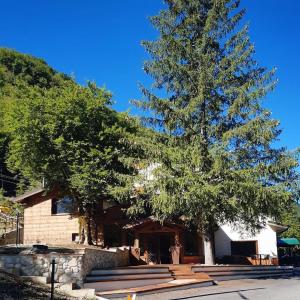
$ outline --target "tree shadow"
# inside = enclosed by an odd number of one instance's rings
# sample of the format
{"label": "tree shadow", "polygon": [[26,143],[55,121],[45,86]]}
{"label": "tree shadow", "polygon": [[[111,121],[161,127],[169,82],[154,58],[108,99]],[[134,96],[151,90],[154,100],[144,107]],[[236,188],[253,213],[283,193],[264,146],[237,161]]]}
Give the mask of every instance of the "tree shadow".
{"label": "tree shadow", "polygon": [[186,300],[196,298],[211,296],[213,296],[225,294],[237,293],[240,297],[241,299],[248,300],[248,298],[242,294],[242,292],[258,290],[263,290],[266,288],[254,288],[250,289],[244,289],[234,290],[219,292],[207,293],[199,295],[194,296],[190,296],[178,298],[173,298],[169,300]]}

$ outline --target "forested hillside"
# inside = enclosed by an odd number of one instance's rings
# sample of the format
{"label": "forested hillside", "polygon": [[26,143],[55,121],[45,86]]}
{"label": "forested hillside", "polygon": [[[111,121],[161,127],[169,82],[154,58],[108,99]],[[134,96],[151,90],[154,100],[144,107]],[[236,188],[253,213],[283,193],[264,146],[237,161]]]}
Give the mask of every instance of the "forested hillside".
{"label": "forested hillside", "polygon": [[10,172],[9,171],[5,162],[7,151],[9,137],[8,130],[5,123],[5,116],[9,113],[12,102],[22,99],[23,90],[29,87],[36,88],[36,90],[42,90],[57,86],[62,86],[67,81],[69,82],[73,80],[65,74],[56,71],[52,68],[44,61],[29,55],[23,54],[11,49],[0,48],[0,188],[3,188],[6,195],[11,196],[15,194],[17,186],[20,180],[19,176]]}

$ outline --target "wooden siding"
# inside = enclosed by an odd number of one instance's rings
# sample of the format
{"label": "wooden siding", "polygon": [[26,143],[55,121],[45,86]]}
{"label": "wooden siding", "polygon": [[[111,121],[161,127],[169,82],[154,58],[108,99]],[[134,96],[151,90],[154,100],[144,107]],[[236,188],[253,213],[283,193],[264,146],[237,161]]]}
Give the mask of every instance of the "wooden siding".
{"label": "wooden siding", "polygon": [[72,243],[72,233],[78,233],[79,228],[78,219],[76,218],[71,218],[70,214],[51,215],[51,206],[52,198],[54,198],[54,195],[44,196],[38,195],[35,197],[33,197],[28,201],[24,211],[24,244],[31,244],[39,242],[42,243],[59,245]]}

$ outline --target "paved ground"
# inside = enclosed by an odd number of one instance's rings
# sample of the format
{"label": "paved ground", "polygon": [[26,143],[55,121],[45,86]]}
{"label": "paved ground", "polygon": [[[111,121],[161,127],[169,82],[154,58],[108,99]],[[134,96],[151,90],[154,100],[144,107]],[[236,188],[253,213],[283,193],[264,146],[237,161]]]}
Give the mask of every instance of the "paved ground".
{"label": "paved ground", "polygon": [[249,279],[221,282],[216,286],[207,287],[196,289],[190,289],[165,293],[150,295],[138,296],[136,300],[212,300],[300,300],[300,277],[292,277],[290,278],[264,279]]}

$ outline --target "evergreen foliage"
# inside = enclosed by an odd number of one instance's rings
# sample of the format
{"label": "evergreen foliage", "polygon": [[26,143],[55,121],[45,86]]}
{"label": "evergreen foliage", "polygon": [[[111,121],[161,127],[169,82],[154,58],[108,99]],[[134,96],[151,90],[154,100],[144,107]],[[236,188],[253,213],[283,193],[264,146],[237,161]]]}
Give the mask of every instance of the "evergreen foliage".
{"label": "evergreen foliage", "polygon": [[[158,131],[157,139],[149,150],[150,162],[158,162],[159,166],[155,169],[155,180],[148,185],[149,201],[154,212],[161,220],[178,217],[194,224],[203,232],[212,232],[214,225],[226,222],[237,222],[242,221],[247,228],[251,229],[259,227],[263,221],[270,217],[278,219],[286,206],[292,202],[292,186],[297,177],[296,167],[297,162],[293,155],[282,148],[273,147],[280,134],[279,122],[271,117],[271,113],[260,103],[275,86],[274,70],[269,71],[257,63],[254,57],[254,47],[249,38],[247,25],[242,27],[240,22],[246,12],[239,10],[239,1],[225,0],[165,0],[167,8],[151,19],[152,23],[159,32],[159,40],[142,42],[152,59],[145,63],[144,69],[154,80],[153,89],[141,88],[146,99],[134,102],[151,115],[144,120]],[[164,97],[158,96],[158,90],[164,91]]]}

